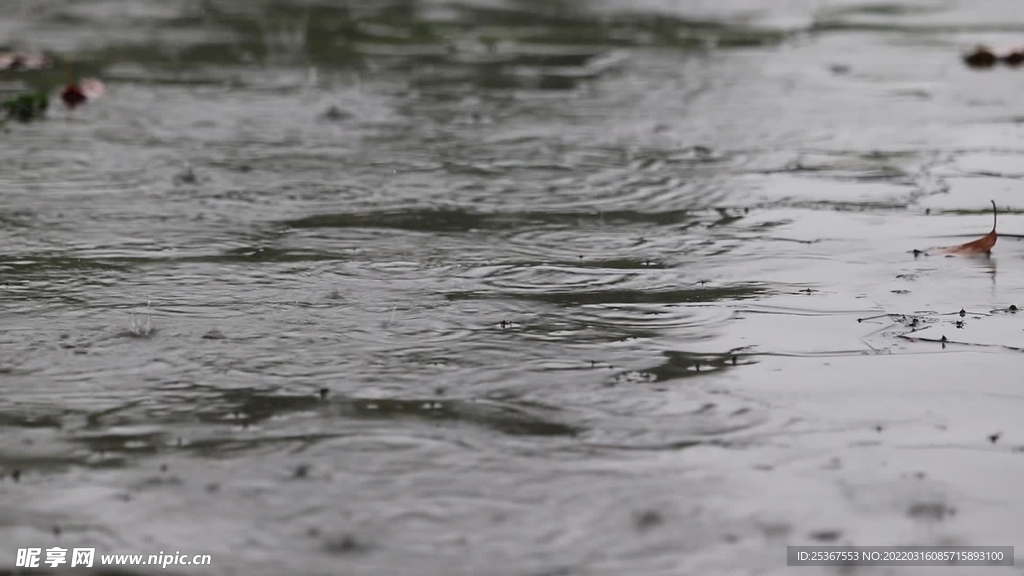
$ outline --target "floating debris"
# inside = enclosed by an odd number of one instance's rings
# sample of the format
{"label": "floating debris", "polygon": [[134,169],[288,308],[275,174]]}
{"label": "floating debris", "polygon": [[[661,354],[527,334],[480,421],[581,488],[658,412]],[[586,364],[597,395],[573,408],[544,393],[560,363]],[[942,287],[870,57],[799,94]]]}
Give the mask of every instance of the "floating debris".
{"label": "floating debris", "polygon": [[17,71],[35,70],[50,67],[52,62],[49,58],[43,55],[14,52],[0,52],[0,70]]}
{"label": "floating debris", "polygon": [[173,181],[175,185],[197,185],[198,179],[191,165],[187,163],[184,170],[174,176]]}
{"label": "floating debris", "polygon": [[347,120],[353,117],[353,114],[342,109],[335,105],[331,105],[320,117],[323,119],[338,122]]}
{"label": "floating debris", "polygon": [[911,518],[924,520],[939,521],[943,520],[947,516],[954,516],[956,513],[956,509],[948,506],[940,502],[922,502],[909,505],[907,512],[907,516]]}
{"label": "floating debris", "polygon": [[1012,67],[1016,67],[1024,63],[1024,46],[1016,46],[993,49],[984,45],[978,45],[973,51],[963,56],[963,60],[969,67],[983,69],[993,67],[996,63],[1000,62]]}
{"label": "floating debris", "polygon": [[636,514],[634,521],[635,528],[639,531],[643,532],[664,524],[664,516],[657,510],[653,509],[649,509]]}
{"label": "floating debris", "polygon": [[60,94],[62,100],[68,109],[73,109],[87,101],[85,94],[77,84],[73,83],[67,86]]}
{"label": "floating debris", "polygon": [[979,45],[974,51],[968,54],[963,57],[964,62],[970,67],[975,68],[989,68],[995,65],[998,59],[994,52],[987,47]]}
{"label": "floating debris", "polygon": [[[935,249],[935,253],[943,255],[952,256],[958,255],[963,256],[968,256],[989,255],[997,241],[998,235],[996,231],[997,217],[997,208],[994,200],[990,200],[993,208],[993,228],[988,234],[976,240],[962,245],[950,247]],[[914,250],[915,257],[919,255],[918,251]]]}
{"label": "floating debris", "polygon": [[812,539],[823,542],[833,542],[837,540],[842,536],[842,532],[840,530],[830,529],[826,529],[822,530],[818,530],[810,533],[809,536]]}
{"label": "floating debris", "polygon": [[72,66],[68,62],[67,69],[68,84],[60,94],[61,99],[69,110],[71,110],[91,100],[101,97],[106,94],[106,89],[104,84],[100,80],[93,78],[89,78],[83,79],[80,83],[76,81]]}
{"label": "floating debris", "polygon": [[5,114],[5,118],[26,122],[39,119],[43,117],[49,106],[49,97],[43,93],[33,93],[20,95],[0,103],[0,109]]}
{"label": "floating debris", "polygon": [[328,553],[341,555],[342,554],[348,554],[364,552],[370,549],[369,545],[357,539],[352,535],[346,534],[339,538],[329,540],[324,544],[324,548]]}

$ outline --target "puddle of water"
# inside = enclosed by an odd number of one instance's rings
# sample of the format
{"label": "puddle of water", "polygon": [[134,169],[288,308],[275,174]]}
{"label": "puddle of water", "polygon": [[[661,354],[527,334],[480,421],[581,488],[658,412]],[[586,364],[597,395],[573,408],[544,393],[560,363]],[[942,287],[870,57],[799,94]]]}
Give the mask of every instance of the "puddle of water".
{"label": "puddle of water", "polygon": [[[55,106],[46,122],[7,125],[0,157],[0,542],[0,573],[9,573],[18,547],[95,546],[99,553],[211,553],[210,574],[350,573],[355,574],[782,574],[781,549],[794,544],[1013,544],[1020,437],[1013,377],[1024,330],[1010,306],[1024,306],[1018,161],[1024,111],[1016,100],[1020,75],[1006,66],[979,73],[961,66],[960,53],[979,42],[1010,43],[1020,30],[1013,2],[721,2],[394,2],[345,4],[215,1],[152,5],[128,1],[8,3],[0,15],[0,47],[73,55],[76,73],[105,79],[108,95],[70,114]],[[948,258],[912,252],[974,240],[991,229],[990,199],[998,203],[1000,237],[990,257]],[[0,90],[57,90],[66,76],[56,69],[0,73]]]}

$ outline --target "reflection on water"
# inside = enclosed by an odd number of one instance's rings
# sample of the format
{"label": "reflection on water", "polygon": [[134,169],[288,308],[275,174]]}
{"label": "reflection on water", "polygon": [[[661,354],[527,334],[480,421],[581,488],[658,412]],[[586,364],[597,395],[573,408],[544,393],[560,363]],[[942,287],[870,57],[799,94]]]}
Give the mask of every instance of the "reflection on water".
{"label": "reflection on water", "polygon": [[[99,553],[211,553],[210,574],[781,574],[779,549],[790,543],[997,544],[1014,538],[1020,437],[1015,375],[1021,328],[1009,306],[1022,305],[1019,240],[1020,74],[1006,66],[982,72],[962,66],[960,53],[977,43],[1007,44],[1024,30],[1014,2],[643,2],[519,0],[458,2],[20,1],[0,1],[0,48],[53,56],[50,69],[0,71],[0,93],[61,88],[69,59],[77,75],[103,78],[109,94],[70,113],[55,105],[44,122],[6,126],[0,136],[0,513],[0,574],[12,573],[17,547],[96,547]],[[912,250],[958,244],[989,231],[989,198],[1000,206],[1000,239],[989,259],[914,257]],[[151,574],[162,570],[136,565],[118,573]]]}

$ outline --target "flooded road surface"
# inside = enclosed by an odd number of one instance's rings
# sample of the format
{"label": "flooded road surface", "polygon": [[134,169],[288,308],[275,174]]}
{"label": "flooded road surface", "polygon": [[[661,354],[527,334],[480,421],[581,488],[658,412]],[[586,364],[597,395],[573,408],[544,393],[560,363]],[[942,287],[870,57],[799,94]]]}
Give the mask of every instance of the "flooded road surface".
{"label": "flooded road surface", "polygon": [[[786,544],[1024,545],[1024,391],[1021,386],[1024,290],[1024,68],[968,69],[959,58],[975,45],[1024,43],[1024,16],[1014,0],[717,2],[534,1],[289,3],[6,0],[0,3],[0,46],[73,57],[75,73],[104,80],[108,95],[70,113],[55,104],[45,122],[8,124],[0,136],[0,574],[15,574],[17,548],[94,547],[99,554],[210,554],[210,566],[120,566],[116,574],[295,574],[528,576],[786,574]],[[946,258],[912,251],[967,243],[992,229],[991,199],[998,205],[1000,238],[990,257]],[[54,69],[1,73],[2,90],[60,89],[66,73],[59,60]],[[913,568],[861,568],[857,574],[918,574]],[[839,568],[801,568],[802,574],[840,574]]]}

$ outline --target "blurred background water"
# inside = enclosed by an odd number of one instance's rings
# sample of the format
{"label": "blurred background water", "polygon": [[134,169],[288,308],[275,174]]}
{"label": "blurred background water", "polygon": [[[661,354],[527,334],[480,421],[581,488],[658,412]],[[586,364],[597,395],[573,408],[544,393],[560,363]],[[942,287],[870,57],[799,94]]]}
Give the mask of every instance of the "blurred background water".
{"label": "blurred background water", "polygon": [[[1018,409],[1024,328],[1009,306],[1024,305],[1023,235],[1024,69],[969,70],[960,57],[975,45],[1024,43],[1024,15],[1015,1],[382,0],[337,2],[0,0],[0,48],[54,55],[52,69],[0,72],[0,92],[50,91],[55,101],[45,122],[7,125],[0,135],[0,572],[14,575],[17,547],[96,547],[98,554],[211,554],[210,567],[97,567],[98,573],[438,575],[518,576],[784,574],[786,544],[1013,545],[1022,541],[1024,428]],[[1001,238],[989,258],[915,257],[912,250],[963,243],[990,231],[989,199],[999,205]],[[70,113],[58,104],[67,58],[79,76],[103,79],[108,95]],[[801,568],[803,574],[834,574],[839,568]],[[914,569],[878,568],[857,573],[909,573]]]}

